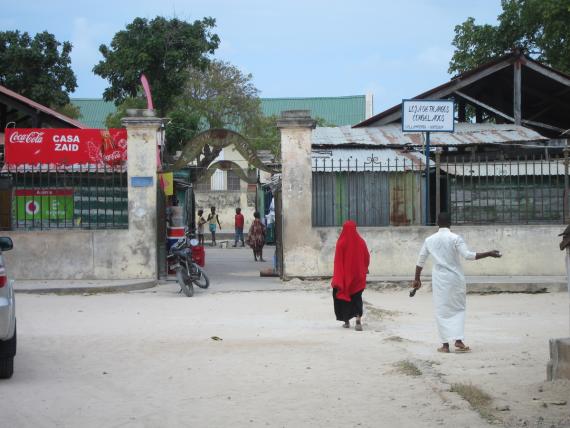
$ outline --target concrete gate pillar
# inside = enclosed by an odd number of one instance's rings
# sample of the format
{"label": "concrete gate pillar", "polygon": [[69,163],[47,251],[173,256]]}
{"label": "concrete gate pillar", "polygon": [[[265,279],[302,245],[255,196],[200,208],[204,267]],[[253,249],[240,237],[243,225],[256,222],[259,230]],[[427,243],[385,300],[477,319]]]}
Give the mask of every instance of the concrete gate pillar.
{"label": "concrete gate pillar", "polygon": [[131,276],[142,278],[157,279],[157,238],[156,225],[157,199],[157,133],[161,123],[161,119],[157,118],[152,110],[127,110],[128,117],[122,118],[122,124],[126,127],[128,136],[128,156],[127,165],[128,187],[128,213],[129,225],[128,242],[125,249],[129,252],[129,270],[133,270]]}
{"label": "concrete gate pillar", "polygon": [[317,123],[312,119],[308,110],[283,111],[277,122],[277,126],[281,131],[282,185],[282,229],[283,263],[282,271],[283,277],[295,276],[295,272],[289,267],[302,265],[311,261],[304,257],[303,247],[309,244],[310,238],[313,234],[311,217],[312,209],[312,177],[311,154],[312,131]]}
{"label": "concrete gate pillar", "polygon": [[[549,343],[550,359],[547,365],[547,380],[566,379],[570,379],[570,337],[550,339]],[[560,249],[565,251],[567,275],[567,284],[569,296],[569,317],[570,315],[570,226],[568,226],[562,234],[563,240],[560,245]]]}

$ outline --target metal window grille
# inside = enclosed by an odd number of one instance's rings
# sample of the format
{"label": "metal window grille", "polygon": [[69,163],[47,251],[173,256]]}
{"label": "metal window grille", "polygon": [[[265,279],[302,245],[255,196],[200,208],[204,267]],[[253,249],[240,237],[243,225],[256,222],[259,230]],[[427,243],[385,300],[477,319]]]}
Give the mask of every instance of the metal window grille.
{"label": "metal window grille", "polygon": [[209,192],[211,189],[211,177],[206,178],[208,179],[203,179],[198,182],[195,186],[195,191],[200,193],[201,192]]}
{"label": "metal window grille", "polygon": [[44,165],[42,166],[28,166],[11,169],[5,166],[0,177],[0,229],[7,230],[81,229],[128,229],[128,196],[127,175],[125,171],[102,166],[76,167],[70,170]]}
{"label": "metal window grille", "polygon": [[241,189],[241,180],[239,176],[233,171],[228,169],[227,174],[227,190],[230,191],[240,191]]}

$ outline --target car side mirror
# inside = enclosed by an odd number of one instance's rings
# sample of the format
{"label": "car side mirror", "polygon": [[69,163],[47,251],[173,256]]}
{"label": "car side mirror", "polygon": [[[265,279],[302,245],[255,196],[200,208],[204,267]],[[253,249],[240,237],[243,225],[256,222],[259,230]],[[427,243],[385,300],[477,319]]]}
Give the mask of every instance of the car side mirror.
{"label": "car side mirror", "polygon": [[9,237],[0,237],[0,250],[3,251],[7,251],[13,249],[13,243],[11,238]]}

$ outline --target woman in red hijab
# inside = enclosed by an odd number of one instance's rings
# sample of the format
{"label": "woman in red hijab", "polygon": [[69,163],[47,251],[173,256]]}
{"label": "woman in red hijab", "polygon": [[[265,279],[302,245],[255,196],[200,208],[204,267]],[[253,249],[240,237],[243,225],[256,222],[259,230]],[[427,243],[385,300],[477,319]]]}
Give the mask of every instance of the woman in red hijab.
{"label": "woman in red hijab", "polygon": [[334,272],[331,284],[333,291],[334,309],[337,320],[344,321],[343,327],[350,328],[349,320],[356,316],[356,331],[362,331],[361,318],[363,311],[362,293],[366,286],[366,277],[370,260],[370,255],[366,243],[356,230],[356,223],[349,219],[344,224],[336,245],[334,264]]}

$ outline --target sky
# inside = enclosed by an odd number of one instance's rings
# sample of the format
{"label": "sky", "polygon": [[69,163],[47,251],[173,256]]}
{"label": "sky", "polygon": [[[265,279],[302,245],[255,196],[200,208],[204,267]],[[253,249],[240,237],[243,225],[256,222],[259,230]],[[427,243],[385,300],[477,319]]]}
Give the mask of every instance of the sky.
{"label": "sky", "polygon": [[69,41],[73,44],[72,67],[77,77],[78,87],[71,98],[101,98],[107,82],[92,73],[92,67],[102,59],[98,49],[101,44],[110,44],[114,34],[122,29],[136,17],[152,19],[157,16],[174,17],[190,21],[209,16],[216,19],[216,33],[221,37],[221,45],[213,57],[230,62],[252,76],[261,97],[307,97],[360,95],[371,92],[374,96],[374,112],[378,113],[396,104],[449,80],[448,67],[453,51],[454,27],[472,15],[479,24],[495,24],[501,9],[499,0],[344,0],[291,0],[283,1],[261,0],[114,0],[82,1],[42,0],[26,0],[12,3],[3,9],[0,19],[0,31],[19,30],[34,34],[45,30],[54,34],[59,41]]}

